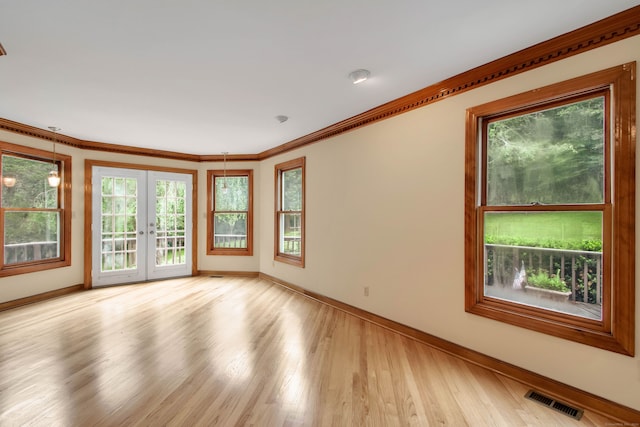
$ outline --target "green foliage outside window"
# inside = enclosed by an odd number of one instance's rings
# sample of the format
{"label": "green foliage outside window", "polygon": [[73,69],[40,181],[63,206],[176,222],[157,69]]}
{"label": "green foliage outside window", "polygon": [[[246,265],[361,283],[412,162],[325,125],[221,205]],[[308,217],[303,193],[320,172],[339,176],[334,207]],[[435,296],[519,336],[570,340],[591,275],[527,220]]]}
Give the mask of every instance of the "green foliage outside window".
{"label": "green foliage outside window", "polygon": [[276,211],[275,246],[275,259],[281,261],[302,267],[304,267],[304,233],[305,177],[305,158],[303,157],[275,165],[276,191],[275,205]]}
{"label": "green foliage outside window", "polygon": [[[602,95],[546,109],[490,119],[486,128],[486,205],[490,207],[510,206],[511,210],[486,212],[484,216],[484,242],[487,248],[486,273],[486,285],[500,285],[517,289],[519,281],[535,287],[565,292],[571,289],[566,285],[572,281],[575,285],[573,300],[584,301],[584,291],[589,292],[588,301],[595,304],[600,302],[595,293],[595,283],[600,283],[597,261],[603,245],[603,212],[598,210],[590,211],[568,208],[573,205],[603,204],[605,200],[604,188],[605,136],[604,116],[605,99]],[[555,206],[567,206],[566,210],[559,211]],[[508,298],[520,299],[519,293]],[[595,252],[592,257],[585,252]]]}
{"label": "green foliage outside window", "polygon": [[215,233],[214,248],[247,248],[247,225],[249,205],[249,176],[216,176],[214,180],[215,190],[214,189],[215,201],[214,227]]}
{"label": "green foliage outside window", "polygon": [[555,108],[526,114],[501,120],[493,121],[488,124],[487,159],[487,205],[493,206],[508,205],[588,203],[603,203],[604,196],[604,97],[597,97]]}
{"label": "green foliage outside window", "polygon": [[532,273],[527,277],[527,281],[528,285],[533,286],[539,288],[552,290],[562,292],[569,292],[570,290],[560,276],[560,270],[558,269],[555,275],[550,275],[548,271],[540,269],[536,272]]}
{"label": "green foliage outside window", "polygon": [[31,210],[20,211],[19,209],[58,209],[58,187],[49,187],[47,179],[49,172],[54,169],[52,163],[43,161],[7,155],[2,155],[2,176],[12,175],[17,179],[14,187],[2,187],[2,207],[6,209],[5,213],[4,236],[4,245],[13,244],[49,241],[58,242],[59,216],[57,212],[45,211],[40,212]]}
{"label": "green foliage outside window", "polygon": [[283,192],[282,211],[302,211],[302,167],[285,171],[282,174],[282,184]]}

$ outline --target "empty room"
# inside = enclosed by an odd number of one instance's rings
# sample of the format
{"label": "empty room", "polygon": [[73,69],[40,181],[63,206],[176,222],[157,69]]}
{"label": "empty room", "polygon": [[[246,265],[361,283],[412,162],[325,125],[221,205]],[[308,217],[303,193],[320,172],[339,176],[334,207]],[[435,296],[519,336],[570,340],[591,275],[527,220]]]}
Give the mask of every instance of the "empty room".
{"label": "empty room", "polygon": [[109,2],[23,0],[0,5],[0,426],[241,425],[266,426],[640,426],[639,298],[636,288],[636,187],[640,2],[588,0],[521,2],[334,1],[312,2],[125,1]]}

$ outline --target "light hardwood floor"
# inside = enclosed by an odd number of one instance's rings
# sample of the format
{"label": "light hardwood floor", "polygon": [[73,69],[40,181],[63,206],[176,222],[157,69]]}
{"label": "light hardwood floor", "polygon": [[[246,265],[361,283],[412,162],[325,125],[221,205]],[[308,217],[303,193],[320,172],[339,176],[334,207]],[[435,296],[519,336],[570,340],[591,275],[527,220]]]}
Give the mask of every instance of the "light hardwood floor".
{"label": "light hardwood floor", "polygon": [[0,426],[40,425],[45,426],[199,425],[312,426],[604,426],[613,422],[587,411],[580,422],[524,398],[527,388],[519,383],[261,279],[197,277],[92,290],[0,312]]}

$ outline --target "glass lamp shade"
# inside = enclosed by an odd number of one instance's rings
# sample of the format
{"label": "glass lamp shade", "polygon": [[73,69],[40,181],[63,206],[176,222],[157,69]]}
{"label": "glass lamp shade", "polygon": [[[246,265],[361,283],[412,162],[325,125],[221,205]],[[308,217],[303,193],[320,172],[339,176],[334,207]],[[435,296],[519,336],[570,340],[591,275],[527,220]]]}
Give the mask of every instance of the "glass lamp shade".
{"label": "glass lamp shade", "polygon": [[60,185],[61,178],[58,174],[58,172],[54,170],[54,171],[49,172],[48,178],[48,182],[51,187],[56,187]]}
{"label": "glass lamp shade", "polygon": [[16,182],[17,181],[15,176],[11,175],[6,175],[2,177],[2,182],[4,186],[10,188],[14,186],[15,186]]}

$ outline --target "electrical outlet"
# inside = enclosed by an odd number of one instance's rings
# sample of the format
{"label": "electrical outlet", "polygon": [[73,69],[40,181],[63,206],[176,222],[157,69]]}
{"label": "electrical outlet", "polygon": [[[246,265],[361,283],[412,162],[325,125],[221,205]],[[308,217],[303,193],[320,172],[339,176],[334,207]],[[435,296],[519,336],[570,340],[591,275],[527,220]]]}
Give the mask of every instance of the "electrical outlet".
{"label": "electrical outlet", "polygon": [[366,286],[364,288],[364,296],[368,297],[369,295],[369,288],[370,287]]}

